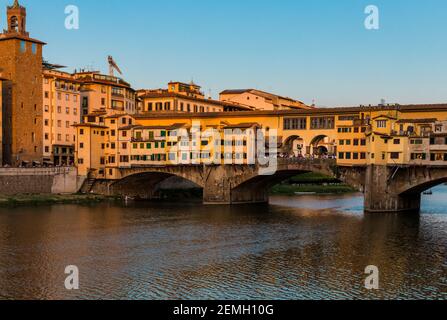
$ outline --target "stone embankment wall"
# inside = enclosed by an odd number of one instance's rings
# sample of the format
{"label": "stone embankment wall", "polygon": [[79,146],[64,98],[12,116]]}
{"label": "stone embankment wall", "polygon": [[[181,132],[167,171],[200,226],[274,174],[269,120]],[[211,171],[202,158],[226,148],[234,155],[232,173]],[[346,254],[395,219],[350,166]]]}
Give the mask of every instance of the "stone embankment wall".
{"label": "stone embankment wall", "polygon": [[0,168],[0,194],[3,195],[30,194],[69,194],[78,192],[84,181],[84,179],[77,176],[77,169],[70,167],[62,167],[58,168]]}

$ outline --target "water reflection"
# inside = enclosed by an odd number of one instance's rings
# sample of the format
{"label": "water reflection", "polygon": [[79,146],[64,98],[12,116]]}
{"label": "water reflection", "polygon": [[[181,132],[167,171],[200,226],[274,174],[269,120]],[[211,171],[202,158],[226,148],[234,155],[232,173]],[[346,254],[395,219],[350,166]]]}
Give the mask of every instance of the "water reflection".
{"label": "water reflection", "polygon": [[[440,203],[436,205],[439,193],[447,193],[445,186],[431,198],[422,215],[362,215],[362,195],[332,196],[274,197],[270,206],[251,206],[219,207],[194,204],[133,204],[126,206],[110,204],[89,207],[76,205],[29,208],[0,209],[0,298],[43,299],[301,299],[387,298],[416,299],[423,298],[446,299],[447,215]],[[81,271],[81,291],[69,292],[64,289],[64,266],[75,264]],[[377,265],[381,271],[381,290],[374,292],[363,289],[365,266]]]}

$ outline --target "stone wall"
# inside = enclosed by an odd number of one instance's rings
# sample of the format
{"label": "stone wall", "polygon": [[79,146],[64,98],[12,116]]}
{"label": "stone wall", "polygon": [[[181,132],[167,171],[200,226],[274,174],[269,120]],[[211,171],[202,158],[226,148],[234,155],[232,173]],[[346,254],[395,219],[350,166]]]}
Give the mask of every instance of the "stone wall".
{"label": "stone wall", "polygon": [[28,194],[69,194],[78,192],[84,181],[85,180],[78,177],[76,168],[0,168],[0,194],[5,195]]}

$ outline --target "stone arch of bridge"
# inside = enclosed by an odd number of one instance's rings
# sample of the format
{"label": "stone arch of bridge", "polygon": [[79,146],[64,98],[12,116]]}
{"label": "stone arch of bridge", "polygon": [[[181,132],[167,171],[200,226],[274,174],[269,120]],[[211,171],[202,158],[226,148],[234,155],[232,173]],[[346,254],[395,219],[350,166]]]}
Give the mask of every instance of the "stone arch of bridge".
{"label": "stone arch of bridge", "polygon": [[303,160],[285,165],[279,164],[278,169],[273,175],[261,175],[255,171],[250,175],[245,176],[244,178],[239,180],[237,184],[233,185],[231,191],[231,202],[234,203],[263,202],[268,202],[270,189],[274,186],[297,175],[310,172],[320,173],[328,176],[335,177],[336,175],[330,161],[318,161],[314,164],[309,164],[309,161]]}
{"label": "stone arch of bridge", "polygon": [[442,184],[446,184],[447,182],[447,176],[445,177],[438,177],[430,179],[428,179],[425,181],[420,181],[422,180],[417,181],[413,184],[410,186],[406,186],[400,189],[399,191],[399,195],[401,196],[408,197],[415,196],[419,195],[424,192],[438,186]]}
{"label": "stone arch of bridge", "polygon": [[182,189],[187,187],[192,188],[203,189],[203,183],[200,176],[188,175],[180,174],[182,173],[145,170],[147,171],[138,171],[133,173],[129,173],[119,180],[112,182],[109,187],[109,193],[114,195],[138,197],[138,198],[147,199],[157,198],[159,190],[159,186],[164,182],[170,180],[173,185],[177,184],[182,185]]}

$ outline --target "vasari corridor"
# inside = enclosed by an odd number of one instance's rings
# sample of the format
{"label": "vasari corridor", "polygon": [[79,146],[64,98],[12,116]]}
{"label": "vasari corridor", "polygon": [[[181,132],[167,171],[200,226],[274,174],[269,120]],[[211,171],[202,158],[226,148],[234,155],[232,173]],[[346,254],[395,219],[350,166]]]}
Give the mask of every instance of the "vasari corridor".
{"label": "vasari corridor", "polygon": [[[166,303],[152,306],[164,315],[156,319],[283,318],[287,307],[299,307],[301,301],[354,300],[447,300],[447,44],[445,40],[447,3],[435,1],[322,1],[201,1],[111,1],[106,5],[101,1],[0,0],[0,215],[0,301],[27,300],[135,300]],[[406,23],[418,20],[421,28]]]}

